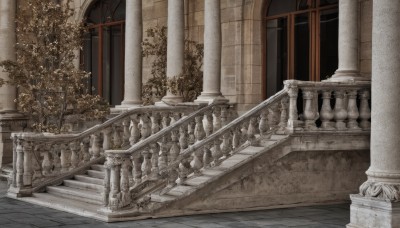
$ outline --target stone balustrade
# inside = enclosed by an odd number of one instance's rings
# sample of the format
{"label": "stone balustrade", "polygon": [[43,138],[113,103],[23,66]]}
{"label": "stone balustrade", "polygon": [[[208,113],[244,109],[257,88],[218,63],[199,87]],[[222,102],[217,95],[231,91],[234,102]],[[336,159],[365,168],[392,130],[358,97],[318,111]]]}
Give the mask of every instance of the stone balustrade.
{"label": "stone balustrade", "polygon": [[12,183],[9,192],[18,196],[30,195],[34,191],[55,181],[64,179],[75,173],[83,171],[91,165],[100,162],[104,159],[104,151],[111,149],[121,149],[128,148],[143,140],[162,129],[167,127],[174,121],[178,121],[181,117],[186,116],[203,105],[192,105],[182,105],[163,107],[150,106],[134,108],[120,114],[83,132],[75,134],[63,134],[35,133],[29,132],[13,133],[11,137],[14,143],[13,150],[13,165],[14,169]]}
{"label": "stone balustrade", "polygon": [[261,137],[268,137],[272,134],[289,134],[313,131],[317,132],[326,131],[368,131],[370,126],[370,110],[369,106],[370,92],[370,83],[305,82],[292,80],[287,80],[284,89],[233,121],[229,121],[229,112],[227,104],[218,105],[214,104],[202,109],[151,136],[127,150],[106,150],[106,173],[104,181],[103,203],[105,207],[112,211],[138,204],[133,201],[138,198],[135,194],[139,192],[136,187],[143,189],[142,183],[153,181],[164,184],[159,193],[164,194],[175,185],[183,184],[188,177],[201,175],[204,169],[217,166],[225,159],[242,148],[257,144],[257,139]]}

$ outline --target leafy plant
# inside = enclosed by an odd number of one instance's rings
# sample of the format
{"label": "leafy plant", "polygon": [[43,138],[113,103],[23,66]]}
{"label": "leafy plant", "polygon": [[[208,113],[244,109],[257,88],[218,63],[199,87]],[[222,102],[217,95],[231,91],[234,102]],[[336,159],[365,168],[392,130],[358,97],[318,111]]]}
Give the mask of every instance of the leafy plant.
{"label": "leafy plant", "polygon": [[74,52],[82,47],[82,35],[86,29],[82,25],[72,21],[73,11],[70,7],[71,0],[67,0],[63,6],[51,0],[26,0],[17,17],[17,38],[16,51],[17,57],[16,61],[1,61],[0,65],[4,71],[9,73],[9,79],[2,82],[17,86],[18,96],[16,100],[19,111],[28,116],[31,120],[33,129],[39,132],[50,132],[59,133],[65,130],[66,119],[77,118],[81,120],[89,120],[102,118],[109,113],[109,106],[100,96],[91,95],[86,83],[91,74],[75,68],[74,62],[77,57]]}
{"label": "leafy plant", "polygon": [[197,96],[201,94],[203,81],[202,62],[204,53],[203,50],[203,44],[199,44],[192,40],[185,39],[184,62],[182,73],[171,78],[167,78],[166,74],[167,58],[167,26],[150,28],[146,32],[147,37],[144,39],[143,46],[143,56],[145,57],[152,58],[151,71],[152,76],[143,86],[142,92],[143,104],[152,104],[165,95],[168,89],[174,94],[182,96],[184,102],[190,102],[195,100]]}

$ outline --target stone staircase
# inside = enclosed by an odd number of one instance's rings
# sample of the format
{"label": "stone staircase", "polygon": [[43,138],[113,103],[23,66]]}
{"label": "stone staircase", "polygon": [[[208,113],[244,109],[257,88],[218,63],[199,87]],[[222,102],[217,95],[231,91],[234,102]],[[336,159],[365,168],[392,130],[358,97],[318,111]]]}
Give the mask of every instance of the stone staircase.
{"label": "stone staircase", "polygon": [[[368,157],[370,124],[369,93],[370,83],[342,83],[286,81],[284,89],[239,117],[234,119],[228,103],[214,103],[188,112],[174,107],[148,107],[118,115],[105,123],[80,134],[59,139],[52,136],[31,136],[27,134],[14,134],[16,165],[12,178],[13,182],[9,190],[9,197],[109,222],[161,217],[279,207],[285,207],[343,201],[362,183]],[[30,147],[36,143],[40,145],[50,140],[51,145]],[[301,92],[301,104],[297,104]]]}
{"label": "stone staircase", "polygon": [[102,205],[102,198],[101,194],[104,189],[103,185],[104,173],[104,166],[101,164],[96,164],[91,166],[89,170],[87,170],[85,174],[78,175],[80,174],[75,175],[72,179],[63,180],[62,184],[57,186],[47,186],[46,191],[48,194],[56,196],[61,197],[67,200],[74,200],[87,203],[98,205]]}

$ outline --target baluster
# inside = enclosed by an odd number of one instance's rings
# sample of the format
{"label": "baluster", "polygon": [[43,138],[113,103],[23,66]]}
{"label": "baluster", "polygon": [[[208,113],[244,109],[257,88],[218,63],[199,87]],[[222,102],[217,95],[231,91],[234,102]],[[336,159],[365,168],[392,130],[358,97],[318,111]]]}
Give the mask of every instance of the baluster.
{"label": "baluster", "polygon": [[17,156],[16,165],[16,173],[17,171],[16,180],[16,185],[18,188],[22,188],[24,186],[24,182],[23,178],[24,174],[24,153],[23,146],[24,140],[18,138],[17,141],[17,145],[16,152]]}
{"label": "baluster", "polygon": [[203,167],[202,158],[202,153],[201,149],[197,150],[193,153],[193,159],[190,163],[191,166],[194,171],[194,175],[200,175],[201,173],[200,169]]}
{"label": "baluster", "polygon": [[159,170],[158,163],[160,147],[158,144],[159,143],[152,143],[150,146],[150,150],[152,155],[151,160],[152,167],[151,170],[151,178],[154,179],[158,179],[159,177]]}
{"label": "baluster", "polygon": [[102,147],[104,151],[107,150],[111,149],[112,148],[111,143],[112,136],[111,138],[112,128],[110,127],[108,127],[106,128],[101,131],[103,135],[103,143]]}
{"label": "baluster", "polygon": [[242,143],[246,142],[248,137],[247,134],[248,128],[250,123],[249,122],[251,121],[243,121],[243,122],[241,125],[240,133],[241,131],[240,139],[240,143]]}
{"label": "baluster", "polygon": [[336,123],[335,125],[337,130],[345,130],[346,128],[346,124],[344,123],[344,119],[345,121],[347,117],[347,111],[344,107],[344,91],[342,90],[337,90],[336,92],[335,90],[335,95],[336,101],[334,111],[334,115]]}
{"label": "baluster", "polygon": [[141,161],[141,157],[140,153],[135,153],[131,158],[133,162],[133,166],[132,170],[133,174],[132,173],[134,180],[134,184],[135,186],[141,183],[142,181]]}
{"label": "baluster", "polygon": [[23,144],[23,151],[24,155],[23,162],[23,186],[26,187],[31,187],[32,185],[32,151],[32,142],[26,141],[24,141]]}
{"label": "baluster", "polygon": [[60,149],[60,145],[54,144],[56,145],[52,145],[53,149],[52,153],[53,157],[53,162],[54,166],[53,173],[59,173],[61,170],[61,161],[60,157],[61,153],[59,153]]}
{"label": "baluster", "polygon": [[152,118],[152,125],[151,130],[152,134],[156,134],[157,132],[161,130],[161,117],[160,113],[154,112],[156,113],[153,113],[151,120]]}
{"label": "baluster", "polygon": [[100,135],[97,133],[98,134],[93,134],[92,137],[92,156],[91,160],[96,159],[100,157],[100,141],[101,143],[100,139]]}
{"label": "baluster", "polygon": [[371,124],[369,120],[371,117],[371,110],[370,110],[368,101],[370,98],[370,91],[365,89],[360,92],[360,119],[361,119],[360,123],[360,127],[364,130],[369,130],[371,126]]}
{"label": "baluster", "polygon": [[138,142],[140,138],[140,131],[138,126],[139,124],[139,120],[137,114],[135,114],[130,116],[132,124],[130,127],[130,136],[129,141],[131,146]]}
{"label": "baluster", "polygon": [[115,124],[114,124],[112,128],[113,128],[113,136],[112,138],[113,146],[112,148],[116,149],[121,148],[122,142],[123,142],[120,132],[120,127],[119,123]]}
{"label": "baluster", "polygon": [[124,146],[130,145],[129,139],[130,137],[130,133],[129,129],[130,125],[130,120],[129,118],[125,118],[122,123],[123,127],[123,142],[121,147],[126,147]]}
{"label": "baluster", "polygon": [[82,140],[81,145],[81,153],[83,156],[83,158],[81,164],[82,165],[90,161],[90,156],[89,149],[90,139],[87,137],[86,137]]}
{"label": "baluster", "polygon": [[235,150],[239,147],[241,140],[241,132],[239,127],[235,127],[234,130],[233,134],[232,141],[233,150]]}
{"label": "baluster", "polygon": [[131,162],[129,158],[125,158],[122,163],[121,168],[121,184],[120,182],[121,190],[121,201],[119,205],[119,207],[123,207],[130,204],[131,202],[131,195],[129,191],[129,186],[130,188],[129,181],[129,171],[131,166]]}
{"label": "baluster", "polygon": [[40,143],[39,143],[35,145],[33,151],[32,150],[32,155],[33,161],[32,159],[33,175],[32,180],[34,181],[38,179],[40,179],[39,180],[43,178],[43,172],[40,161],[40,157],[41,151],[44,151],[44,145]]}
{"label": "baluster", "polygon": [[166,137],[163,137],[160,143],[160,152],[159,159],[158,164],[159,162],[159,167],[161,170],[165,169],[168,165],[168,146]]}
{"label": "baluster", "polygon": [[143,157],[143,162],[141,167],[142,173],[143,178],[148,179],[150,178],[151,171],[152,167],[151,160],[151,156],[150,152],[148,148],[145,148],[141,153]]}
{"label": "baluster", "polygon": [[221,107],[215,106],[214,109],[214,132],[218,131],[221,127]]}
{"label": "baluster", "polygon": [[205,123],[205,127],[204,125],[205,132],[207,137],[213,133],[213,116],[211,111],[209,111],[205,113],[206,120]]}
{"label": "baluster", "polygon": [[188,141],[189,145],[193,145],[196,141],[196,138],[194,132],[195,132],[194,128],[195,129],[196,122],[194,121],[190,121],[188,127]]}
{"label": "baluster", "polygon": [[103,180],[103,184],[104,188],[102,195],[103,201],[103,206],[107,207],[109,203],[110,185],[110,175],[112,164],[112,158],[108,157],[107,156],[105,163],[104,162],[105,172],[105,176]]}
{"label": "baluster", "polygon": [[64,144],[64,143],[60,145],[61,154],[60,158],[61,162],[61,172],[67,172],[69,169],[69,165],[68,152],[67,148],[68,148],[67,144]]}
{"label": "baluster", "polygon": [[222,126],[226,126],[229,122],[228,121],[228,106],[226,105],[222,105],[221,108],[221,116],[220,114],[221,120],[221,124]]}
{"label": "baluster", "polygon": [[271,105],[268,109],[268,124],[271,130],[275,128],[278,126],[280,118],[279,107],[279,103],[276,102],[272,104]]}
{"label": "baluster", "polygon": [[203,148],[203,166],[205,167],[209,167],[211,166],[212,158],[212,153],[210,149],[210,146],[206,145]]}
{"label": "baluster", "polygon": [[268,114],[267,110],[263,110],[260,115],[259,128],[260,136],[265,136],[269,129],[268,123],[267,120],[267,114]]}
{"label": "baluster", "polygon": [[220,164],[220,160],[219,159],[222,155],[220,147],[220,143],[221,144],[219,139],[217,139],[213,142],[214,144],[214,146],[212,152],[213,162],[213,166],[216,166]]}
{"label": "baluster", "polygon": [[70,157],[71,163],[70,170],[72,170],[78,167],[79,161],[79,157],[78,153],[79,149],[77,141],[71,141],[69,145],[71,153],[71,159]]}
{"label": "baluster", "polygon": [[283,97],[281,101],[280,111],[280,121],[278,125],[279,125],[279,129],[280,133],[284,133],[287,127],[288,119],[288,97]]}
{"label": "baluster", "polygon": [[165,128],[169,126],[170,126],[171,119],[168,112],[163,112],[162,115],[162,122],[163,128]]}
{"label": "baluster", "polygon": [[53,166],[50,160],[50,150],[49,152],[50,145],[46,145],[46,147],[42,153],[40,154],[43,156],[43,160],[41,166],[42,164],[42,169],[43,175],[49,175],[51,172],[52,166]]}
{"label": "baluster", "polygon": [[348,114],[348,120],[347,125],[348,129],[356,130],[360,130],[357,120],[359,116],[359,113],[357,105],[357,100],[356,102],[357,96],[357,90],[352,90],[348,92],[348,104],[347,108]]}
{"label": "baluster", "polygon": [[304,88],[303,91],[303,98],[305,105],[303,116],[305,121],[305,128],[309,130],[315,130],[316,128],[315,118],[316,116],[315,109],[313,108],[313,104],[314,94],[315,94],[313,90],[309,88]]}
{"label": "baluster", "polygon": [[222,153],[225,157],[226,158],[230,156],[230,152],[232,151],[231,140],[231,134],[232,133],[228,132],[223,135],[222,146]]}
{"label": "baluster", "polygon": [[250,143],[252,146],[255,141],[256,137],[256,135],[255,137],[256,133],[256,128],[255,126],[257,122],[257,118],[255,117],[251,117],[249,123],[247,131],[247,139]]}
{"label": "baluster", "polygon": [[171,133],[171,147],[169,153],[169,162],[174,162],[180,153],[180,148],[178,144],[179,142],[178,136],[179,132],[178,130],[172,130]]}
{"label": "baluster", "polygon": [[320,112],[320,118],[322,122],[321,127],[325,130],[333,130],[331,119],[332,120],[334,116],[334,113],[331,107],[331,105],[330,103],[332,95],[331,94],[332,92],[328,90],[324,90],[323,92],[322,90],[322,97],[323,101],[322,106]]}
{"label": "baluster", "polygon": [[188,149],[188,135],[186,131],[187,131],[188,127],[188,125],[184,124],[181,126],[180,127],[179,132],[180,136],[179,139],[180,153],[182,153],[187,147]]}
{"label": "baluster", "polygon": [[172,119],[170,125],[172,125],[181,119],[181,113],[175,112],[173,113],[172,114]]}
{"label": "baluster", "polygon": [[120,193],[120,175],[121,163],[120,159],[115,158],[111,158],[110,161],[111,170],[110,173],[110,184],[111,189],[109,197],[109,207],[111,210],[115,210],[119,208],[121,194]]}
{"label": "baluster", "polygon": [[196,141],[200,141],[203,140],[206,134],[203,126],[203,117],[202,115],[200,116],[196,116],[195,119],[196,124],[195,127],[195,133]]}
{"label": "baluster", "polygon": [[143,140],[150,136],[151,134],[151,120],[148,114],[144,114],[140,116],[141,122],[141,124],[139,124],[140,128],[141,136],[141,140]]}
{"label": "baluster", "polygon": [[299,123],[298,119],[297,100],[298,94],[298,90],[297,86],[292,86],[288,88],[289,102],[289,116],[288,123],[287,125],[289,130],[292,131],[296,128],[297,128]]}
{"label": "baluster", "polygon": [[182,159],[182,160],[179,165],[178,170],[178,179],[176,180],[176,184],[181,185],[184,183],[191,170],[191,166],[187,159]]}

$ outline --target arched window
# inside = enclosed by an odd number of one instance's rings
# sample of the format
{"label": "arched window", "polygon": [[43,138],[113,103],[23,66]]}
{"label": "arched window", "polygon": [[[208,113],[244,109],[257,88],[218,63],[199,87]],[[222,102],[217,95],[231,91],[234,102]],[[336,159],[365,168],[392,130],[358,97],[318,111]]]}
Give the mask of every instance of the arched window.
{"label": "arched window", "polygon": [[337,68],[338,60],[338,0],[271,0],[267,6],[264,20],[265,30],[264,69],[265,74],[264,79],[264,92],[266,99],[274,94],[282,88],[284,80],[290,79],[318,81],[332,75]]}
{"label": "arched window", "polygon": [[91,93],[100,95],[110,102],[111,105],[120,105],[123,98],[124,88],[124,67],[125,11],[125,0],[98,0],[91,5],[86,13],[86,22],[89,28],[89,31],[84,40],[84,45],[82,58],[83,62],[84,70],[92,72],[91,78],[88,83],[90,87],[95,89]]}

